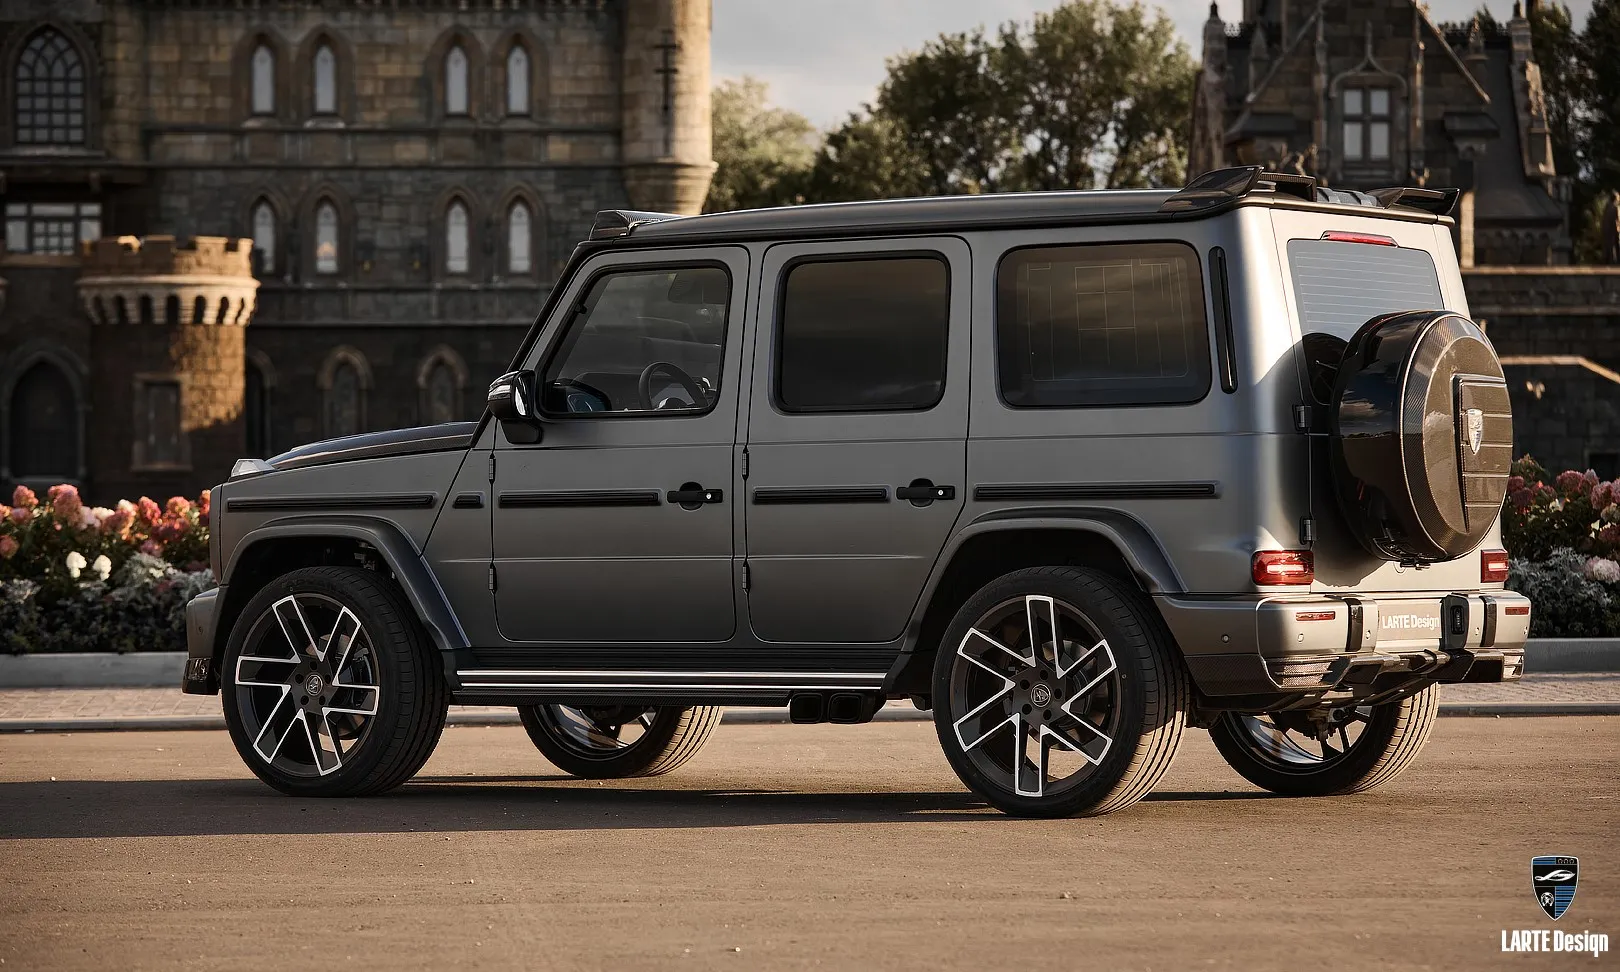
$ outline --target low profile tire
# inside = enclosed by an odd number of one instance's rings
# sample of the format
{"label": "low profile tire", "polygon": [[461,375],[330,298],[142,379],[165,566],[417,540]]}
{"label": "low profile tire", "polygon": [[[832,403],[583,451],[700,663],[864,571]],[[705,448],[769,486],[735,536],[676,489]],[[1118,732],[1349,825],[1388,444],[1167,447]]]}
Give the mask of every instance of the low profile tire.
{"label": "low profile tire", "polygon": [[520,716],[532,742],[551,763],[570,775],[590,779],[615,779],[656,776],[671,772],[696,755],[720,721],[723,707],[570,706],[546,704],[519,708]]}
{"label": "low profile tire", "polygon": [[409,780],[427,760],[442,733],[449,699],[437,656],[397,587],[374,572],[350,567],[314,567],[295,570],[272,581],[252,598],[233,627],[226,648],[222,681],[223,710],[233,743],[250,769],[263,781],[286,794],[301,796],[362,796],[389,790]]}
{"label": "low profile tire", "polygon": [[1224,712],[1210,731],[1214,742],[1226,762],[1248,781],[1264,789],[1288,796],[1321,796],[1350,794],[1373,789],[1395,778],[1416,758],[1428,737],[1438,713],[1438,689],[1432,685],[1413,696],[1396,702],[1334,709],[1325,721],[1313,722],[1298,713],[1245,714]]}
{"label": "low profile tire", "polygon": [[944,753],[962,781],[996,808],[1018,816],[1051,817],[1106,814],[1127,807],[1147,794],[1170,766],[1182,735],[1189,691],[1186,675],[1157,612],[1138,591],[1108,575],[1081,567],[1044,567],[1015,571],[987,585],[960,608],[937,652],[934,673],[934,720]]}

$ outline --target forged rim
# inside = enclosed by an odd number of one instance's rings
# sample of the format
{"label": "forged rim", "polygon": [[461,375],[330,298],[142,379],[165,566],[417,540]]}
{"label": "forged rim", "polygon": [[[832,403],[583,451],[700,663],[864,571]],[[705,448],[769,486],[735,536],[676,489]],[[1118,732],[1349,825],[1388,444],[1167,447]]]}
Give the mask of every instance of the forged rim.
{"label": "forged rim", "polygon": [[535,712],[549,736],[573,754],[586,759],[609,759],[624,753],[642,741],[653,728],[657,709],[635,706],[591,706],[577,707],[555,704],[535,706]]}
{"label": "forged rim", "polygon": [[1278,770],[1294,773],[1315,772],[1341,762],[1349,756],[1365,737],[1372,713],[1372,706],[1355,706],[1331,710],[1325,719],[1313,721],[1293,713],[1236,714],[1229,716],[1238,722],[1238,737],[1257,759]]}
{"label": "forged rim", "polygon": [[357,616],[338,600],[319,594],[301,593],[280,598],[256,621],[234,670],[237,706],[252,749],[269,766],[290,776],[318,778],[340,770],[367,737],[378,710],[380,695],[376,649]]}
{"label": "forged rim", "polygon": [[951,713],[960,713],[952,727],[962,752],[984,776],[1017,797],[1053,797],[1085,783],[1106,756],[1118,731],[1120,684],[1114,654],[1099,630],[1077,608],[1046,595],[1029,595],[1003,602],[986,612],[966,633],[957,648],[950,681]]}

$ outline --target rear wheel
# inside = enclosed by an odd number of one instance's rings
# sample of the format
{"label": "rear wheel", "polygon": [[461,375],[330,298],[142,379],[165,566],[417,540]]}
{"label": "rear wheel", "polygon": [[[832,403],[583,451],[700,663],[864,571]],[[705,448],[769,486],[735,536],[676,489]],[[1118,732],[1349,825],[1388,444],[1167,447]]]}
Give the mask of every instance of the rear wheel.
{"label": "rear wheel", "polygon": [[1227,763],[1251,783],[1276,793],[1295,796],[1322,796],[1364,792],[1394,779],[1415,759],[1428,737],[1438,713],[1438,689],[1432,685],[1407,699],[1370,706],[1350,706],[1318,712],[1289,712],[1258,714],[1223,713],[1211,730],[1213,741]]}
{"label": "rear wheel", "polygon": [[520,717],[533,743],[549,761],[572,776],[594,779],[612,779],[660,775],[678,768],[697,753],[719,722],[723,709],[717,706],[684,708],[676,706],[651,707],[634,705],[576,706],[548,704],[520,707]]}

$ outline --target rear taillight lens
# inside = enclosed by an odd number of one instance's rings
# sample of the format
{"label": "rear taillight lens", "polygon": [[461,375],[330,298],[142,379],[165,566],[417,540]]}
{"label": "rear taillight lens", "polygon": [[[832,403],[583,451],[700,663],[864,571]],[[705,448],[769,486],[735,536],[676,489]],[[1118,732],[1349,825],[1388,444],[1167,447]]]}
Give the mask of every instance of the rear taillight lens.
{"label": "rear taillight lens", "polygon": [[1252,580],[1258,585],[1301,585],[1313,583],[1314,577],[1314,563],[1311,551],[1258,551],[1253,556],[1251,564]]}
{"label": "rear taillight lens", "polygon": [[1322,239],[1328,241],[1357,243],[1390,246],[1397,246],[1396,241],[1390,237],[1376,234],[1345,231],[1325,231],[1322,235]]}
{"label": "rear taillight lens", "polygon": [[1480,556],[1480,582],[1485,583],[1498,583],[1507,581],[1509,567],[1508,553],[1504,550],[1482,550]]}

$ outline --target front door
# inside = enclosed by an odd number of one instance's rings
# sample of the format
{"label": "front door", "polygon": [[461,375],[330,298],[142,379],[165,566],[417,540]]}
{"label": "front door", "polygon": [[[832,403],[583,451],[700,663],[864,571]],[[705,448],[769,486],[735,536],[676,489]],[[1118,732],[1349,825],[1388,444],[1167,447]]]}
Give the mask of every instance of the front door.
{"label": "front door", "polygon": [[963,504],[968,396],[969,250],[959,238],[870,242],[785,244],[766,251],[747,432],[748,502],[745,514],[749,620],[755,637],[769,642],[882,643],[899,639]]}
{"label": "front door", "polygon": [[746,249],[720,247],[601,256],[582,268],[523,366],[535,369],[543,436],[536,445],[515,444],[498,434],[494,470],[493,546],[496,613],[501,636],[511,641],[548,644],[725,642],[735,633],[735,572],[732,516],[742,321],[749,267]]}

